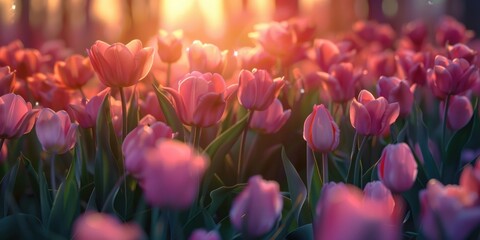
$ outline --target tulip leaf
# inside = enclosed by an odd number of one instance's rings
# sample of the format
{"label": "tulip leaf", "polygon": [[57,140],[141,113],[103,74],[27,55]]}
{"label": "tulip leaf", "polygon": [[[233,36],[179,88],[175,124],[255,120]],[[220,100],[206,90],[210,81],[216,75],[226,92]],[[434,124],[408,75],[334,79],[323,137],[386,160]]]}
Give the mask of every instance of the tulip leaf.
{"label": "tulip leaf", "polygon": [[414,115],[416,118],[416,123],[414,128],[416,139],[419,145],[424,160],[424,164],[428,180],[429,179],[433,178],[438,179],[441,177],[439,171],[430,151],[428,145],[428,130],[424,122],[421,110],[417,106],[414,111]]}
{"label": "tulip leaf", "polygon": [[321,194],[321,192],[323,185],[318,166],[317,161],[316,162],[314,158],[313,165],[313,170],[311,186],[308,193],[310,195],[308,196],[311,212],[312,210],[312,215],[315,216],[316,212],[316,206]]}
{"label": "tulip leaf", "polygon": [[0,204],[1,216],[4,217],[8,215],[10,207],[9,199],[12,199],[12,192],[15,185],[19,167],[19,162],[17,162],[11,168],[2,179],[1,183],[0,196]]}
{"label": "tulip leaf", "polygon": [[292,202],[296,202],[299,201],[298,208],[294,209],[295,220],[298,224],[300,212],[304,203],[306,199],[307,194],[307,190],[300,176],[290,161],[287,155],[283,146],[281,154],[283,164],[285,172],[287,178],[288,188]]}
{"label": "tulip leaf", "polygon": [[466,126],[456,132],[452,137],[447,145],[447,149],[445,161],[443,164],[442,170],[443,184],[449,184],[456,183],[458,171],[461,167],[461,152],[466,143],[468,142],[472,135],[473,130],[476,122],[477,116],[477,109],[476,107],[472,117]]}
{"label": "tulip leaf", "polygon": [[212,215],[216,213],[217,213],[218,210],[227,199],[232,199],[242,191],[246,185],[247,184],[236,184],[238,185],[230,186],[224,186],[216,189],[210,192],[210,196],[212,200],[209,206],[208,207],[208,213]]}
{"label": "tulip leaf", "polygon": [[216,226],[215,222],[212,217],[206,210],[207,209],[203,209],[200,211],[190,219],[188,221],[183,228],[184,233],[188,236],[196,229],[200,228],[209,229],[214,229]]}
{"label": "tulip leaf", "polygon": [[153,85],[154,90],[161,107],[163,113],[165,117],[167,124],[171,127],[174,132],[178,134],[177,137],[180,139],[184,139],[184,128],[176,112],[174,107],[162,89],[157,87],[158,86]]}
{"label": "tulip leaf", "polygon": [[4,239],[37,239],[41,240],[45,239],[52,240],[67,239],[48,231],[40,225],[41,223],[38,218],[33,215],[21,213],[16,214],[10,215],[0,219],[0,236]]}
{"label": "tulip leaf", "polygon": [[[128,113],[127,118],[127,129],[129,133],[132,130],[137,127],[139,120],[139,113],[138,98],[138,94],[135,86],[135,88],[132,92],[132,94],[129,101],[130,103],[129,108],[127,112]],[[126,133],[123,135],[125,136],[128,134]]]}
{"label": "tulip leaf", "polygon": [[313,229],[312,224],[306,224],[296,229],[290,233],[286,236],[286,240],[312,240],[313,238]]}

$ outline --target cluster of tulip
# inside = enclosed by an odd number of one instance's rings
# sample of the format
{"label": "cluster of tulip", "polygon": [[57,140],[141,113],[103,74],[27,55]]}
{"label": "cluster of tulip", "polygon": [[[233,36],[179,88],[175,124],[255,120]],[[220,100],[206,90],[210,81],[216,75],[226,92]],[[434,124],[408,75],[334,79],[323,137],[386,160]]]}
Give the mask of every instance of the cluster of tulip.
{"label": "cluster of tulip", "polygon": [[357,22],[349,32],[328,39],[315,36],[315,26],[303,18],[258,25],[251,35],[256,45],[232,51],[222,51],[215,45],[194,41],[184,50],[185,39],[177,33],[160,32],[147,48],[137,39],[126,44],[97,41],[87,51],[88,56],[72,55],[64,46],[52,44],[41,51],[25,48],[19,40],[0,48],[0,178],[0,235],[11,239],[211,239],[477,239],[480,234],[480,163],[476,163],[479,136],[477,99],[480,94],[479,58],[470,41],[472,34],[454,19],[445,16],[432,34],[421,20],[408,23],[398,37],[389,25],[363,21]]}

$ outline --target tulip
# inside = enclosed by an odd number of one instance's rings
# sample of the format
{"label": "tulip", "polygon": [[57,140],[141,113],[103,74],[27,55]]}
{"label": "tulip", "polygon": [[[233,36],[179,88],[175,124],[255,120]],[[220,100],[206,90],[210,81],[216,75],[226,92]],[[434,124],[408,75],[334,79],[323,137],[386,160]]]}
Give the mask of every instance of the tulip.
{"label": "tulip", "polygon": [[296,17],[298,18],[291,18],[288,20],[288,24],[291,29],[292,29],[296,36],[297,42],[297,44],[308,43],[312,41],[315,35],[316,26],[315,25],[311,20],[305,17],[304,18],[300,17]]}
{"label": "tulip", "polygon": [[379,161],[378,168],[378,173],[379,177],[383,184],[391,190],[395,192],[402,192],[407,190],[412,187],[417,175],[417,164],[414,157],[412,152],[408,145],[404,143],[400,143],[396,144],[390,144],[386,146],[383,150]]}
{"label": "tulip", "polygon": [[323,72],[319,72],[317,73],[324,85],[329,94],[332,101],[340,103],[348,102],[355,97],[356,87],[357,82],[360,78],[360,74],[354,72],[353,65],[350,63],[339,63],[341,64],[336,64],[330,67],[329,73]]}
{"label": "tulip", "polygon": [[251,237],[259,237],[271,230],[280,216],[283,205],[282,197],[279,191],[279,186],[277,182],[263,180],[261,176],[257,175],[250,178],[246,187],[235,199],[230,210],[230,219],[235,229],[242,232],[246,238]]}
{"label": "tulip", "polygon": [[477,199],[477,206],[480,206],[480,161],[477,161],[473,167],[470,164],[465,167],[461,174],[460,179],[460,186],[465,189],[471,192],[477,193],[478,198]]}
{"label": "tulip", "polygon": [[322,71],[327,72],[330,70],[330,67],[347,59],[347,55],[341,52],[340,48],[331,41],[326,39],[316,39],[314,42],[314,46],[316,57],[316,61],[318,65]]}
{"label": "tulip", "polygon": [[86,212],[76,219],[73,228],[73,239],[80,240],[138,240],[142,239],[142,231],[140,227],[136,224],[132,223],[122,224],[119,220],[112,216],[107,214],[94,212]]}
{"label": "tulip", "polygon": [[421,20],[418,20],[410,22],[403,27],[402,31],[403,35],[405,35],[411,43],[413,45],[412,50],[420,50],[421,48],[424,44],[427,39],[428,35],[428,33],[427,26],[425,22]]}
{"label": "tulip", "polygon": [[466,60],[462,58],[458,58],[451,60],[438,54],[435,58],[435,64],[434,68],[427,71],[427,79],[430,87],[436,97],[443,100],[450,95],[460,94],[472,88],[479,79],[479,74],[478,69],[475,65],[471,64]]}
{"label": "tulip", "polygon": [[188,208],[193,202],[197,195],[202,177],[208,166],[208,160],[207,156],[196,153],[193,147],[184,143],[173,140],[163,139],[156,142],[155,146],[146,150],[142,169],[139,174],[142,181],[142,187],[146,201],[153,206],[158,207],[180,210]]}
{"label": "tulip", "polygon": [[444,186],[435,179],[431,179],[428,183],[426,189],[422,190],[419,194],[421,206],[421,218],[423,234],[427,239],[465,239],[476,229],[480,226],[480,206],[477,204],[478,196],[476,192],[472,192],[462,186],[454,185],[450,185]]}
{"label": "tulip", "polygon": [[373,21],[358,21],[351,27],[356,36],[364,42],[363,44],[369,44],[374,43],[378,44],[383,48],[387,48],[391,46],[395,39],[395,32],[391,26],[387,24],[383,24],[377,23]]}
{"label": "tulip", "polygon": [[94,74],[92,66],[91,66],[89,58],[84,57],[80,55],[73,55],[68,57],[65,62],[61,61],[55,63],[54,70],[56,75],[65,86],[72,89],[79,89],[83,86],[92,78]]}
{"label": "tulip", "polygon": [[286,22],[274,22],[267,24],[261,24],[256,26],[258,36],[254,36],[263,48],[270,54],[274,56],[282,58],[287,56],[291,54],[294,47],[297,41],[294,31],[290,28]]}
{"label": "tulip", "polygon": [[242,70],[239,74],[239,79],[238,92],[237,96],[239,101],[241,105],[247,109],[251,110],[260,111],[266,110],[273,102],[278,96],[281,90],[285,83],[282,78],[277,78],[273,80],[268,72],[264,70],[255,70],[255,69],[251,72],[247,70]]}
{"label": "tulip", "polygon": [[42,106],[46,108],[50,108],[55,111],[64,110],[68,109],[68,104],[70,103],[71,93],[63,86],[59,84],[58,79],[52,74],[48,74],[38,73],[28,77],[29,87],[36,90],[31,92],[34,97],[39,103]]}
{"label": "tulip", "polygon": [[41,110],[37,120],[35,129],[39,141],[44,151],[55,154],[62,154],[68,151],[73,148],[76,142],[77,130],[78,124],[74,123],[71,123],[69,115],[64,111],[55,112],[48,108],[46,108]]}
{"label": "tulip", "polygon": [[448,16],[444,16],[446,17],[441,18],[438,23],[437,28],[435,34],[435,38],[437,42],[440,46],[444,46],[447,44],[454,45],[452,44],[463,43],[468,42],[475,34],[471,31],[467,31],[464,25],[453,18]]}
{"label": "tulip", "polygon": [[193,126],[206,127],[214,125],[221,119],[226,107],[226,101],[233,92],[237,85],[230,86],[226,89],[225,82],[222,76],[218,74],[207,73],[203,74],[199,72],[193,72],[188,74],[179,82],[178,91],[170,88],[165,88],[172,96],[175,102],[176,111],[181,121],[185,124]]}
{"label": "tulip", "polygon": [[194,231],[189,238],[189,240],[221,240],[221,238],[217,232],[216,231],[212,231],[208,232],[206,230],[202,229],[198,229]]}
{"label": "tulip", "polygon": [[395,56],[393,52],[388,50],[389,51],[384,51],[372,54],[366,59],[367,63],[367,73],[368,73],[367,77],[372,77],[370,78],[376,79],[382,76],[392,76],[396,74],[396,65]]}
{"label": "tulip", "polygon": [[168,33],[164,30],[160,30],[159,34],[157,36],[157,52],[163,62],[171,64],[179,60],[182,54],[182,39],[183,31],[176,31],[172,33]]}
{"label": "tulip", "polygon": [[[449,104],[447,116],[447,125],[451,130],[456,131],[464,127],[470,120],[473,115],[473,110],[472,105],[469,99],[465,96],[458,95],[454,95],[449,97]],[[443,100],[440,104],[440,109],[439,113],[441,118],[443,118],[445,111],[445,103]]]}
{"label": "tulip", "polygon": [[146,76],[150,70],[153,63],[154,52],[153,48],[149,47],[143,48],[140,40],[134,39],[126,45],[119,43],[115,43],[110,45],[102,41],[96,41],[94,45],[89,49],[87,50],[91,63],[101,82],[108,87],[128,87],[135,84]]}
{"label": "tulip", "polygon": [[111,88],[107,88],[102,91],[85,103],[84,101],[80,104],[69,104],[70,113],[74,116],[76,120],[82,128],[92,128],[96,126],[97,117],[101,106],[106,96],[109,92]]}
{"label": "tulip", "polygon": [[240,64],[243,69],[254,69],[254,68],[270,70],[274,67],[276,62],[274,57],[266,52],[263,48],[259,47],[249,48],[250,47],[245,47],[238,50],[238,56],[240,60],[241,64]]}
{"label": "tulip", "polygon": [[270,134],[278,132],[280,128],[284,125],[289,118],[291,113],[290,109],[283,112],[283,107],[281,102],[277,98],[266,110],[262,111],[255,111],[250,122],[250,128],[254,129],[266,134]]}
{"label": "tulip", "polygon": [[411,111],[413,104],[414,98],[413,93],[413,89],[409,85],[408,81],[398,79],[397,77],[389,77],[381,76],[377,84],[377,91],[379,95],[387,99],[389,103],[395,102],[399,103],[400,110],[399,115],[405,117],[409,115]]}
{"label": "tulip", "polygon": [[30,132],[33,127],[38,111],[36,110],[32,110],[32,107],[30,103],[26,103],[24,99],[21,96],[10,93],[0,97],[0,139],[10,139],[19,137]]}
{"label": "tulip", "polygon": [[448,52],[448,56],[450,59],[461,58],[465,59],[466,60],[471,64],[472,64],[476,61],[477,53],[477,52],[466,45],[461,43],[456,43],[458,44],[447,46]]}
{"label": "tulip", "polygon": [[350,109],[350,121],[353,127],[356,129],[357,133],[364,135],[378,135],[384,132],[385,129],[395,122],[399,114],[399,103],[389,103],[383,96],[376,99],[373,96],[368,90],[362,90],[358,96],[358,101],[353,98]]}
{"label": "tulip", "polygon": [[379,181],[368,182],[364,189],[364,195],[365,199],[369,199],[366,201],[376,201],[379,207],[383,209],[384,212],[392,215],[395,209],[395,201],[390,190],[380,181]]}
{"label": "tulip", "polygon": [[309,147],[315,151],[325,153],[330,152],[336,149],[339,143],[340,132],[339,128],[326,108],[322,105],[315,105],[312,112],[306,119],[304,123],[303,136]]}
{"label": "tulip", "polygon": [[6,66],[4,67],[0,67],[0,96],[7,94],[12,92],[15,84],[15,72],[11,71],[10,68],[11,67]]}
{"label": "tulip", "polygon": [[405,51],[401,51],[396,54],[397,70],[398,75],[401,79],[405,79],[412,84],[417,84],[423,86],[426,82],[427,69],[433,67],[433,55],[429,52],[419,52]]}
{"label": "tulip", "polygon": [[187,50],[188,52],[188,58],[190,66],[190,71],[196,71],[204,73],[206,72],[221,73],[224,67],[222,54],[218,47],[212,44],[204,44],[196,39],[190,46]]}

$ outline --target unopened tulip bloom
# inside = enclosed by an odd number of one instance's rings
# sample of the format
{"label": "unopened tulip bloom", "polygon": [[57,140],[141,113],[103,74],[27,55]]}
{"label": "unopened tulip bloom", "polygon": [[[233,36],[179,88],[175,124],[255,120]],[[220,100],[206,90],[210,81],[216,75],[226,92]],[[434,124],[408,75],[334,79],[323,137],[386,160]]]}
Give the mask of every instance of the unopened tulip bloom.
{"label": "unopened tulip bloom", "polygon": [[303,136],[304,139],[307,143],[310,148],[315,151],[324,153],[329,152],[335,150],[339,143],[340,132],[339,128],[326,108],[322,105],[315,105],[312,112],[306,119],[304,123]]}
{"label": "unopened tulip bloom", "polygon": [[295,33],[288,25],[287,22],[273,22],[268,24],[261,24],[256,26],[258,32],[258,36],[255,36],[262,47],[269,53],[277,57],[284,57],[290,55],[297,41]]}
{"label": "unopened tulip bloom", "polygon": [[466,30],[465,26],[460,22],[453,18],[448,16],[443,16],[437,24],[437,28],[435,34],[435,38],[438,44],[443,47],[447,44],[453,45],[459,43],[465,43],[469,41],[474,35],[473,31]]}
{"label": "unopened tulip bloom", "polygon": [[262,111],[268,108],[278,96],[285,83],[282,78],[277,78],[273,80],[268,72],[264,70],[255,70],[255,69],[251,72],[247,70],[242,70],[239,74],[239,79],[238,92],[237,96],[239,101],[242,106],[249,110]]}
{"label": "unopened tulip bloom", "polygon": [[0,139],[7,139],[16,138],[21,136],[30,132],[33,127],[38,111],[36,110],[32,110],[32,106],[30,103],[26,103],[24,99],[20,96],[12,93],[10,93],[0,97]]}
{"label": "unopened tulip bloom", "polygon": [[175,106],[180,119],[185,124],[193,126],[206,127],[214,125],[221,119],[226,107],[226,100],[237,86],[235,85],[226,88],[224,79],[221,75],[214,73],[207,73],[203,74],[199,72],[193,72],[188,74],[179,82],[178,91],[170,88],[165,88],[172,96],[175,102]]}
{"label": "unopened tulip bloom", "polygon": [[395,207],[395,201],[390,190],[380,181],[378,181],[368,182],[364,189],[364,197],[368,199],[368,201],[376,201],[380,207],[384,209],[382,210],[386,213],[393,214]]}
{"label": "unopened tulip bloom", "polygon": [[230,219],[235,229],[242,232],[246,238],[251,237],[259,237],[268,232],[269,232],[278,220],[283,206],[283,202],[282,197],[279,191],[279,186],[277,182],[263,180],[261,176],[257,175],[249,179],[247,187],[236,197],[230,210]]}
{"label": "unopened tulip bloom", "polygon": [[[456,131],[464,127],[470,120],[473,115],[473,108],[471,103],[468,97],[460,95],[454,95],[450,96],[447,117],[447,125],[451,130]],[[439,114],[442,120],[445,112],[445,103],[443,100],[440,104]]]}
{"label": "unopened tulip bloom", "polygon": [[468,189],[457,185],[450,185],[444,186],[435,179],[431,179],[428,184],[425,190],[420,191],[421,214],[422,230],[425,237],[430,240],[441,239],[443,235],[446,239],[465,239],[480,225],[480,207],[478,204],[478,196],[476,192],[472,192]]}
{"label": "unopened tulip bloom", "polygon": [[405,51],[399,51],[396,56],[397,68],[397,73],[400,78],[408,81],[412,84],[417,84],[423,86],[426,82],[427,69],[433,67],[434,62],[433,60],[434,58],[432,53],[428,52],[416,52],[404,50]]}
{"label": "unopened tulip bloom", "polygon": [[108,87],[128,87],[134,85],[146,76],[150,70],[153,63],[154,49],[150,47],[143,48],[142,44],[140,40],[135,39],[125,45],[121,43],[115,43],[110,45],[102,41],[98,41],[87,51],[93,68],[98,75],[101,82]]}
{"label": "unopened tulip bloom", "polygon": [[330,67],[347,59],[348,55],[344,53],[342,53],[338,46],[333,42],[329,40],[325,39],[316,39],[314,42],[314,46],[316,57],[316,61],[321,70],[325,72],[329,71]]}
{"label": "unopened tulip bloom", "polygon": [[86,212],[76,219],[73,228],[73,233],[72,238],[78,240],[138,240],[142,239],[142,230],[137,224],[131,223],[122,224],[119,220],[112,216],[107,214],[94,212]]}
{"label": "unopened tulip bloom", "polygon": [[189,240],[221,240],[221,238],[217,231],[211,231],[207,232],[206,230],[202,229],[198,229],[194,231],[189,238]]}
{"label": "unopened tulip bloom", "polygon": [[291,113],[290,109],[283,112],[283,107],[281,101],[276,99],[266,110],[262,111],[255,111],[252,118],[250,122],[250,128],[257,130],[263,133],[269,134],[278,132],[280,128],[284,125],[289,118]]}
{"label": "unopened tulip bloom", "polygon": [[378,135],[384,132],[385,129],[395,122],[399,114],[399,103],[389,103],[383,96],[376,99],[374,97],[368,90],[362,90],[359,94],[358,99],[353,99],[350,109],[350,121],[353,127],[356,129],[357,133],[364,135]]}
{"label": "unopened tulip bloom", "polygon": [[460,186],[466,189],[471,192],[476,192],[478,197],[477,201],[477,205],[479,205],[480,207],[480,161],[477,161],[474,166],[470,165],[470,164],[466,166],[465,167],[461,174],[460,181]]}
{"label": "unopened tulip bloom", "polygon": [[217,73],[221,73],[224,67],[223,62],[223,58],[222,54],[220,50],[216,45],[210,44],[204,44],[196,39],[188,48],[188,58],[190,66],[190,71],[196,71],[204,73],[209,72]]}
{"label": "unopened tulip bloom", "polygon": [[9,69],[11,68],[7,66],[3,67],[0,67],[0,96],[7,94],[12,92],[14,87],[15,81],[15,73]]}
{"label": "unopened tulip bloom", "polygon": [[318,75],[329,94],[333,102],[342,103],[350,101],[351,99],[355,97],[356,89],[356,83],[360,78],[360,74],[355,72],[351,63],[340,63],[331,66],[329,72],[318,72]]}
{"label": "unopened tulip bloom", "polygon": [[390,144],[386,146],[383,150],[379,161],[378,168],[378,173],[379,177],[383,184],[391,190],[395,192],[402,192],[407,190],[412,187],[417,175],[417,164],[415,160],[412,152],[409,146],[405,143],[400,143],[396,144]]}
{"label": "unopened tulip bloom", "polygon": [[78,124],[75,123],[71,123],[70,118],[67,112],[62,110],[57,112],[55,112],[49,108],[45,108],[41,110],[37,120],[35,128],[38,139],[41,145],[43,150],[50,153],[58,154],[62,154],[68,151],[73,148],[76,142],[77,130]]}
{"label": "unopened tulip bloom", "polygon": [[197,196],[201,180],[209,164],[207,156],[197,153],[193,147],[187,144],[175,140],[163,139],[156,142],[155,147],[146,150],[145,157],[140,175],[143,190],[146,201],[153,206],[180,210],[188,208]]}
{"label": "unopened tulip bloom", "polygon": [[395,102],[399,103],[400,111],[400,116],[405,117],[409,115],[411,111],[413,104],[414,99],[413,92],[409,84],[406,80],[401,80],[396,77],[388,77],[382,76],[377,83],[377,91],[379,95],[387,99],[389,103]]}
{"label": "unopened tulip bloom", "polygon": [[450,45],[447,47],[448,51],[448,55],[450,59],[461,58],[466,59],[469,63],[473,64],[475,61],[478,53],[477,52],[466,45],[461,43],[458,43],[454,45]]}
{"label": "unopened tulip bloom", "polygon": [[55,63],[54,69],[55,73],[62,83],[67,87],[73,89],[78,89],[85,85],[93,76],[94,72],[88,57],[84,57],[76,54],[69,57],[64,61],[60,61]]}
{"label": "unopened tulip bloom", "polygon": [[144,100],[139,102],[140,110],[141,115],[145,115],[149,114],[153,116],[158,120],[161,121],[165,121],[165,117],[161,108],[160,104],[156,95],[153,91],[149,91],[146,95],[145,99]]}
{"label": "unopened tulip bloom", "polygon": [[160,30],[159,34],[157,36],[157,51],[160,58],[162,62],[169,63],[173,63],[179,60],[182,54],[182,35],[183,35],[182,31],[176,31],[172,33],[168,33],[164,30]]}
{"label": "unopened tulip bloom", "polygon": [[109,92],[111,88],[107,88],[99,93],[95,96],[91,98],[88,102],[84,102],[80,104],[70,104],[70,112],[74,116],[76,120],[82,128],[91,128],[96,126],[97,117],[101,106],[106,96]]}

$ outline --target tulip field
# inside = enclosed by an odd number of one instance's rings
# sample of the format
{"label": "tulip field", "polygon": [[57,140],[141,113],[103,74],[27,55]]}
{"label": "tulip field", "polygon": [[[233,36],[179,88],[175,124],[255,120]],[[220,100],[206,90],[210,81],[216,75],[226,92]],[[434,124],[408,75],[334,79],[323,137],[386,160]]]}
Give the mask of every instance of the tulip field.
{"label": "tulip field", "polygon": [[346,32],[333,35],[319,35],[313,22],[299,18],[259,25],[250,31],[251,45],[233,49],[222,49],[214,44],[184,38],[180,35],[162,31],[148,42],[135,39],[125,43],[108,43],[99,38],[83,52],[65,54],[65,46],[59,45],[47,52],[26,46],[19,40],[0,47],[0,239],[76,239],[81,240],[200,239],[379,240],[420,239],[433,240],[480,240],[480,127],[478,99],[480,95],[480,46],[468,29],[454,18],[445,16],[433,27],[420,20],[409,22],[396,32],[390,25],[371,21],[358,21]]}

